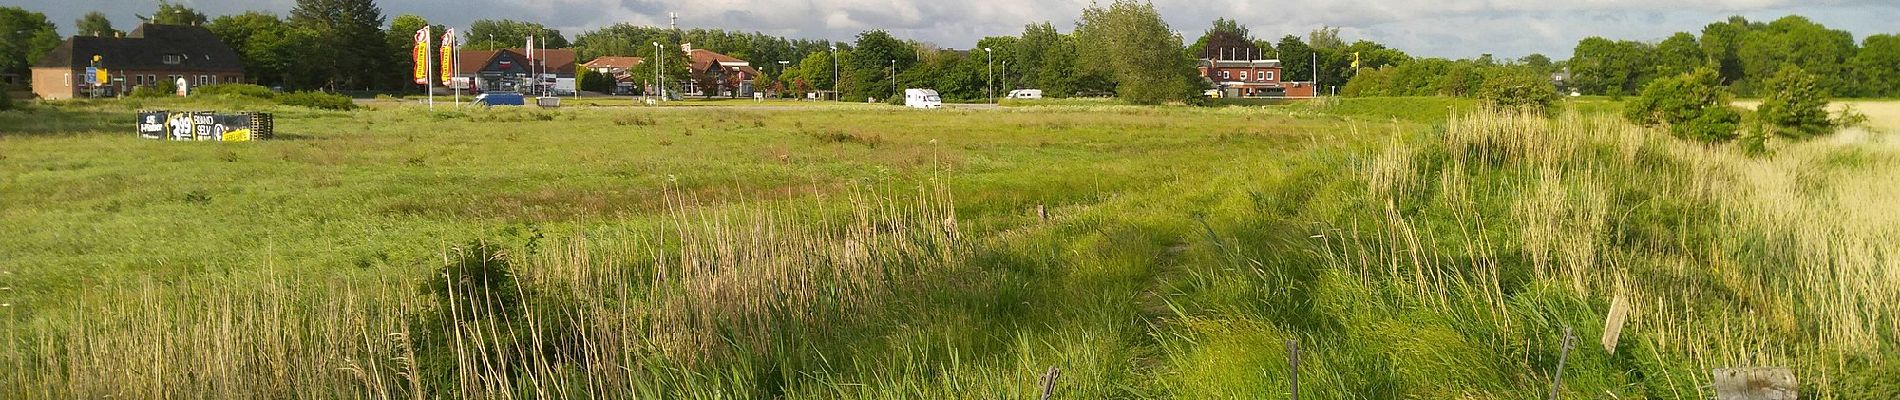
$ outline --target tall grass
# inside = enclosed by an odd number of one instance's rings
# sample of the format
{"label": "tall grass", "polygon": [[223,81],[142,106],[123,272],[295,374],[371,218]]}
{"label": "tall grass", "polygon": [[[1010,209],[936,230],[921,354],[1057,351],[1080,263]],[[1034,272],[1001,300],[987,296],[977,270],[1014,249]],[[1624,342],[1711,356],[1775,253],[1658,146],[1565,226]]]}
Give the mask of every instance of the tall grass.
{"label": "tall grass", "polygon": [[332,284],[319,279],[284,279],[269,265],[254,276],[218,277],[203,281],[102,283],[56,318],[8,318],[34,322],[11,330],[0,356],[8,367],[4,386],[13,398],[195,397],[199,398],[274,397],[422,398],[608,397],[706,398],[766,396],[790,377],[797,363],[808,362],[815,342],[867,335],[904,318],[893,303],[913,304],[934,287],[956,285],[965,254],[947,192],[925,189],[909,196],[861,191],[801,213],[759,211],[715,212],[677,195],[665,230],[619,233],[609,241],[582,236],[553,243],[477,243],[446,249],[440,276],[368,287]]}
{"label": "tall grass", "polygon": [[1378,211],[1352,220],[1370,228],[1334,241],[1331,262],[1375,287],[1404,281],[1408,298],[1441,314],[1463,315],[1462,305],[1483,305],[1475,321],[1503,340],[1530,343],[1552,331],[1513,326],[1525,317],[1514,310],[1528,294],[1558,286],[1582,300],[1577,309],[1559,311],[1589,339],[1600,333],[1611,297],[1626,294],[1635,308],[1617,354],[1590,355],[1641,373],[1646,391],[1586,386],[1572,390],[1579,394],[1602,390],[1660,397],[1704,397],[1705,375],[1710,368],[1761,365],[1791,365],[1804,379],[1804,390],[1822,398],[1855,398],[1863,389],[1842,384],[1843,378],[1866,375],[1869,364],[1890,363],[1899,336],[1900,266],[1892,255],[1900,233],[1894,205],[1875,199],[1891,198],[1896,178],[1893,155],[1883,150],[1824,143],[1800,144],[1768,159],[1749,158],[1736,151],[1681,142],[1610,119],[1572,113],[1558,119],[1488,114],[1454,116],[1439,135],[1418,146],[1397,145],[1365,165],[1366,199]]}

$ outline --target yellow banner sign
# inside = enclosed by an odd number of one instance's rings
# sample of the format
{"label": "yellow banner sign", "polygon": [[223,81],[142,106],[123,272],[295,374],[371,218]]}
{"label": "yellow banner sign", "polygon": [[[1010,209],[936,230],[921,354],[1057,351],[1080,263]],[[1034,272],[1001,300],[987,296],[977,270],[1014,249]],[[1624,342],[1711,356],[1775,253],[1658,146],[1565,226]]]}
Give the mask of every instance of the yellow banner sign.
{"label": "yellow banner sign", "polygon": [[428,52],[430,47],[430,41],[429,28],[426,26],[415,32],[415,43],[413,47],[414,72],[413,77],[416,84],[423,85],[427,85],[429,80],[428,59]]}

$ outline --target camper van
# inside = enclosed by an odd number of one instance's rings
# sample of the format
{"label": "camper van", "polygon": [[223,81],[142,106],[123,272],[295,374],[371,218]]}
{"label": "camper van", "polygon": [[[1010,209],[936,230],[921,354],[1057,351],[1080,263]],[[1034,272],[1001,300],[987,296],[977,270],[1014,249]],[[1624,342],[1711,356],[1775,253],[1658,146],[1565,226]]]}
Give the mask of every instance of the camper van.
{"label": "camper van", "polygon": [[930,89],[906,89],[905,94],[905,105],[912,108],[929,109],[940,108],[943,106],[940,95],[934,90]]}
{"label": "camper van", "polygon": [[1043,98],[1043,91],[1036,89],[1018,89],[1016,90],[1012,90],[1007,94],[1007,98],[1012,99],[1039,99]]}

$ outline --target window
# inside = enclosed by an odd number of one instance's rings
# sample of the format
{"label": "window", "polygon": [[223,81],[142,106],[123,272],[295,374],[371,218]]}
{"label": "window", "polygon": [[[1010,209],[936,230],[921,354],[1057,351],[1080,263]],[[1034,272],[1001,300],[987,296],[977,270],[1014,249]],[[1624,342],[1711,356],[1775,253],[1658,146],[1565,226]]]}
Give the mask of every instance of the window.
{"label": "window", "polygon": [[149,75],[145,75],[145,84],[150,85],[156,85],[157,81],[156,75],[152,75],[148,74]]}
{"label": "window", "polygon": [[1221,71],[1221,75],[1222,79],[1231,79],[1230,76],[1230,72],[1228,71]]}
{"label": "window", "polygon": [[66,86],[70,87],[73,83],[71,75],[73,74],[69,73],[66,73],[65,76],[64,81],[66,85]]}
{"label": "window", "polygon": [[212,83],[211,76],[207,75],[200,75],[197,77],[196,86],[204,86]]}
{"label": "window", "polygon": [[1268,71],[1270,72],[1264,72],[1266,81],[1267,80],[1275,80],[1273,72]]}
{"label": "window", "polygon": [[177,54],[167,54],[163,56],[162,61],[164,64],[171,65],[176,65],[182,63],[182,56]]}

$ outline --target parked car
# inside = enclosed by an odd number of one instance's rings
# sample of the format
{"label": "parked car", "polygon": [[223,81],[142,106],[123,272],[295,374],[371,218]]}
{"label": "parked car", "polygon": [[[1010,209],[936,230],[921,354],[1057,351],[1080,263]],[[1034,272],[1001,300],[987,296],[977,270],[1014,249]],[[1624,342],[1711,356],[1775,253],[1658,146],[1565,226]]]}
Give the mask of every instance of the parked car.
{"label": "parked car", "polygon": [[940,95],[935,90],[929,89],[906,89],[905,94],[905,105],[912,108],[929,109],[941,108],[943,106]]}
{"label": "parked car", "polygon": [[514,92],[488,92],[477,95],[474,100],[474,104],[478,104],[486,106],[497,106],[501,105],[516,106],[520,106],[525,105],[525,99],[522,94]]}
{"label": "parked car", "polygon": [[1043,91],[1036,89],[1018,89],[1008,92],[1007,98],[1012,99],[1039,99],[1043,98]]}

